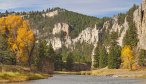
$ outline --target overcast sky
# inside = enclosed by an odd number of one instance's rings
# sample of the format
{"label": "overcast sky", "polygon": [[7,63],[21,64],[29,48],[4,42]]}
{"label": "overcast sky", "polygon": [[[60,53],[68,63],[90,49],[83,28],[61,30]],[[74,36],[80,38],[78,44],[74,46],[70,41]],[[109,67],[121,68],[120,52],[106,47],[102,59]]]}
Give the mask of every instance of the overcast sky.
{"label": "overcast sky", "polygon": [[48,9],[46,8],[58,7],[67,9],[73,11],[88,15],[99,17],[108,16],[112,16],[120,12],[125,12],[131,7],[132,7],[133,4],[138,4],[138,5],[140,4],[142,0],[0,0],[0,11],[3,12],[6,10],[21,11],[39,10]]}

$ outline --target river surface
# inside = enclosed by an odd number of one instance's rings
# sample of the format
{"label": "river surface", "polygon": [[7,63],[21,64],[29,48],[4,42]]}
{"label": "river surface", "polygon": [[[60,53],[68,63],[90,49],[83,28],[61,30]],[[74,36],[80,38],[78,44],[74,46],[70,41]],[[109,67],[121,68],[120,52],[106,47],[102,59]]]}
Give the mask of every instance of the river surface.
{"label": "river surface", "polygon": [[146,84],[146,79],[135,79],[125,78],[121,78],[105,77],[89,76],[73,75],[54,75],[53,77],[46,79],[36,80],[24,82],[16,83],[3,83],[6,84]]}

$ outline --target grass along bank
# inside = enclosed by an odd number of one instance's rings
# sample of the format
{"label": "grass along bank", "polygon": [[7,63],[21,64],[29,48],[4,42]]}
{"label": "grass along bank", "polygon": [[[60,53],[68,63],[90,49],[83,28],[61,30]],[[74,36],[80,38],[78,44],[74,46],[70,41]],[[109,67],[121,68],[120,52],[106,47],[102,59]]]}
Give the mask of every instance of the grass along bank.
{"label": "grass along bank", "polygon": [[133,78],[146,78],[146,70],[136,70],[132,71],[127,69],[109,69],[103,68],[105,69],[99,69],[90,71],[86,71],[74,72],[69,72],[59,71],[55,71],[55,74],[63,74],[78,75],[85,75],[100,76],[107,76],[118,77],[122,77],[126,78],[124,77]]}
{"label": "grass along bank", "polygon": [[65,71],[54,71],[54,74],[63,74],[76,75],[81,75],[81,72],[77,72]]}
{"label": "grass along bank", "polygon": [[44,79],[49,77],[51,75],[45,74],[31,73],[26,73],[12,72],[0,72],[0,83],[9,82],[19,82],[24,81],[31,80]]}
{"label": "grass along bank", "polygon": [[[45,74],[37,72],[37,69],[34,68],[34,70],[33,68],[31,72],[30,68],[22,66],[8,65],[0,65],[0,83],[7,82],[18,82],[31,80],[44,79],[52,76],[48,74]],[[34,73],[35,72],[37,73]]]}
{"label": "grass along bank", "polygon": [[126,69],[100,69],[98,70],[87,71],[83,71],[82,70],[81,75],[88,75],[101,76],[107,76],[118,77],[122,77],[135,78],[145,78],[144,75],[146,75],[146,71],[142,70],[137,70],[133,71]]}

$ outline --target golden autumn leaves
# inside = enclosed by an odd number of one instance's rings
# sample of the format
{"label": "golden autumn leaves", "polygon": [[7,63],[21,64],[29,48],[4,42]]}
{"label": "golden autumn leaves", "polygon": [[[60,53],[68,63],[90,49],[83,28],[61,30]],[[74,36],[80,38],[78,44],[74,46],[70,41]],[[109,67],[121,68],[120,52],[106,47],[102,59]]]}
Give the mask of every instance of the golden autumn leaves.
{"label": "golden autumn leaves", "polygon": [[132,69],[134,62],[134,57],[133,52],[130,46],[126,45],[125,45],[122,50],[121,53],[121,57],[122,65],[121,63],[122,68],[127,68],[132,70]]}
{"label": "golden autumn leaves", "polygon": [[16,55],[17,61],[23,61],[23,62],[28,60],[30,51],[31,51],[31,48],[35,41],[35,38],[32,30],[30,29],[28,21],[24,20],[22,17],[13,15],[8,15],[10,16],[0,18],[0,33],[5,33],[7,37],[8,41],[8,43],[11,49]]}

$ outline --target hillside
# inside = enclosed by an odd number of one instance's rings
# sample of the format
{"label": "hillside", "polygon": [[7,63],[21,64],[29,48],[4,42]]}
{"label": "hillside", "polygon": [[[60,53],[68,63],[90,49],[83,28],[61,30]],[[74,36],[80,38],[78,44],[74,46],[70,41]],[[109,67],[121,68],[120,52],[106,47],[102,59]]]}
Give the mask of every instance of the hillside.
{"label": "hillside", "polygon": [[[105,21],[109,20],[111,18],[98,18],[77,13],[63,9],[59,8],[52,8],[54,9],[49,9],[41,11],[23,12],[17,12],[19,13],[11,12],[10,14],[20,15],[26,19],[29,20],[31,27],[37,35],[39,39],[43,39],[42,38],[46,39],[53,44],[53,48],[56,50],[61,49],[62,51],[58,53],[62,53],[63,57],[63,59],[66,59],[67,53],[70,52],[70,48],[72,52],[73,51],[75,57],[75,61],[79,62],[79,58],[81,54],[82,63],[83,62],[91,62],[91,56],[93,47],[92,43],[96,44],[97,36],[93,34],[93,36],[91,35],[92,31],[96,33],[94,27],[98,26],[98,28],[102,28],[103,25]],[[0,16],[4,16],[8,14],[5,13]],[[81,42],[78,42],[81,37],[82,39]],[[93,40],[89,43],[86,41],[89,41],[91,39]],[[82,34],[85,37],[83,38],[82,38]],[[85,39],[86,42],[82,43]],[[86,36],[84,35],[85,33],[87,34]],[[87,49],[87,50],[83,50],[83,49]],[[89,48],[91,50],[88,50]],[[83,47],[78,47],[81,46]],[[94,30],[92,30],[93,28]],[[89,32],[87,33],[85,32]],[[74,50],[73,48],[74,46]],[[89,37],[86,37],[87,36]],[[77,45],[74,45],[75,44]],[[79,50],[81,51],[78,51]],[[80,53],[81,52],[83,53]]]}
{"label": "hillside", "polygon": [[[130,46],[131,50],[133,51],[135,64],[139,64],[138,63],[140,52],[141,50],[145,50],[146,48],[145,43],[146,45],[146,38],[145,40],[146,32],[145,27],[146,27],[145,23],[146,17],[145,19],[146,14],[145,13],[146,9],[145,0],[143,0],[143,4],[141,6],[133,5],[133,6],[128,12],[124,14],[120,13],[117,15],[110,18],[104,17],[106,18],[98,18],[81,14],[66,10],[66,9],[57,8],[49,9],[41,11],[21,12],[10,12],[2,13],[1,16],[14,15],[19,15],[24,18],[24,19],[29,21],[31,27],[36,36],[37,40],[41,40],[45,39],[47,41],[47,45],[51,43],[53,48],[56,52],[56,53],[61,55],[64,62],[65,61],[66,61],[69,54],[72,53],[72,57],[75,63],[85,63],[96,67],[97,68],[102,68],[107,67],[110,62],[107,60],[112,60],[116,58],[118,62],[115,68],[119,68],[121,59],[120,57],[121,53],[123,47],[127,45]],[[116,56],[118,54],[119,57],[114,57],[115,51],[113,50],[117,50]],[[37,53],[34,54],[37,56]],[[102,54],[102,57],[101,55],[97,54]],[[146,59],[146,57],[143,58]],[[103,60],[98,60],[101,59]]]}

